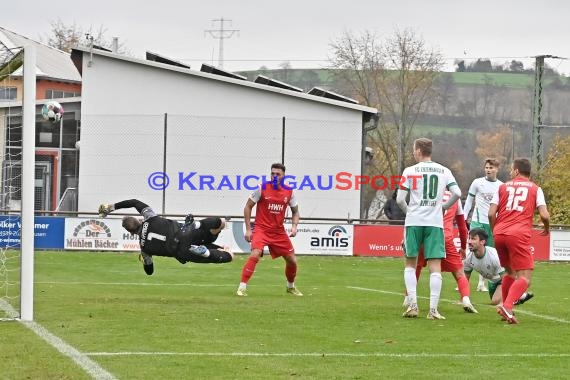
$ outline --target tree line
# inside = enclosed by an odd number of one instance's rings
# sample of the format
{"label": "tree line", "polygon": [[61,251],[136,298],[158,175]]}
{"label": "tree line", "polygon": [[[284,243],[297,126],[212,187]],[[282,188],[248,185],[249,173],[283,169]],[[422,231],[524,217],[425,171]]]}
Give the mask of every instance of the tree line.
{"label": "tree line", "polygon": [[[518,74],[522,73],[531,74],[535,71],[532,67],[525,68],[523,61],[513,59],[504,63],[492,63],[490,59],[484,58],[479,58],[471,62],[466,62],[466,60],[462,59],[455,60],[455,72],[469,72],[490,73],[494,72],[499,73],[514,73]],[[561,75],[554,69],[546,64],[543,71],[545,75]]]}

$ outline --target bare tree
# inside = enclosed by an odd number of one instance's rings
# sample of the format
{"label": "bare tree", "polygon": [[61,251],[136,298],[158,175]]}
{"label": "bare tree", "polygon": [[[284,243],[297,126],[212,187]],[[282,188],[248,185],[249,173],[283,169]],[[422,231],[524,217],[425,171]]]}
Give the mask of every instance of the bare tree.
{"label": "bare tree", "polygon": [[[78,45],[90,43],[92,38],[93,44],[102,47],[112,50],[113,44],[112,39],[108,39],[105,35],[107,31],[102,25],[97,28],[91,26],[86,29],[83,28],[74,23],[70,25],[65,24],[61,19],[50,22],[51,31],[40,40],[50,46],[66,52],[70,52],[72,48]],[[119,43],[117,52],[124,54],[130,54],[122,43]],[[87,36],[89,36],[89,41],[87,40]]]}
{"label": "bare tree", "polygon": [[390,113],[398,129],[398,142],[400,150],[398,157],[398,173],[402,172],[405,166],[404,157],[412,135],[413,128],[418,116],[424,109],[430,96],[435,96],[433,89],[434,84],[444,63],[443,58],[440,52],[427,47],[423,39],[419,37],[410,28],[403,31],[396,31],[393,37],[388,40],[385,46],[384,55],[388,63],[385,68],[396,71],[399,75],[394,75],[388,72],[384,72],[384,81],[387,85],[383,87],[383,99],[388,106],[381,109]]}
{"label": "bare tree", "polygon": [[286,82],[289,81],[289,75],[292,67],[290,62],[289,61],[285,61],[279,64],[280,69],[280,79]]}
{"label": "bare tree", "polygon": [[331,44],[332,56],[330,60],[333,76],[340,84],[344,84],[352,92],[353,96],[367,105],[377,108],[382,115],[377,129],[371,132],[368,137],[376,151],[382,152],[375,160],[386,160],[381,165],[384,173],[391,174],[402,173],[405,162],[405,153],[410,144],[413,128],[419,114],[425,109],[428,100],[434,94],[433,90],[434,84],[443,65],[443,57],[439,51],[428,48],[423,40],[409,28],[402,31],[398,30],[390,37],[381,42],[373,32],[365,31],[358,35],[348,32]]}
{"label": "bare tree", "polygon": [[74,23],[71,25],[66,25],[59,19],[56,21],[50,21],[51,32],[40,39],[48,45],[63,51],[70,52],[73,47],[79,44],[83,37],[84,38],[82,30]]}
{"label": "bare tree", "polygon": [[432,105],[433,109],[429,113],[443,115],[447,115],[453,113],[449,110],[449,106],[453,104],[458,94],[457,87],[453,78],[452,74],[446,73],[448,74],[441,74],[438,78],[434,83],[434,90],[437,95]]}
{"label": "bare tree", "polygon": [[[347,94],[366,105],[379,108],[381,94],[379,89],[384,65],[381,55],[381,48],[379,40],[376,35],[367,30],[358,35],[346,32],[337,40],[331,44],[332,56],[329,60],[331,67],[330,73],[331,77],[331,83],[336,83],[339,92]],[[396,141],[397,132],[394,125],[381,120],[382,126],[378,126],[367,134],[366,145],[372,148],[374,152],[373,160],[366,167],[366,174],[373,176],[379,173],[387,176],[396,172],[395,164],[396,160]],[[376,218],[382,215],[374,212],[369,213],[369,209],[373,207],[375,199],[384,199],[390,196],[389,189],[385,189],[383,198],[372,186],[365,186],[363,190],[363,201],[361,213],[362,217],[371,217]],[[380,187],[384,184],[376,184]]]}

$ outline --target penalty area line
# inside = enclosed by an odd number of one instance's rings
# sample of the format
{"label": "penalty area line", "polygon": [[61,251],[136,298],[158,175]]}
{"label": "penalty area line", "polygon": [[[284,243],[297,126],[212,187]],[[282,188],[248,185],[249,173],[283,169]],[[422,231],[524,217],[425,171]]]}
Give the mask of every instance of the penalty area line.
{"label": "penalty area line", "polygon": [[513,357],[524,358],[563,358],[570,357],[570,353],[470,353],[466,354],[456,353],[384,353],[380,352],[362,353],[352,353],[332,352],[334,353],[320,352],[296,353],[295,352],[287,353],[229,352],[89,352],[84,355],[91,356],[184,356],[207,357],[306,357],[355,357],[368,358],[372,357],[385,358],[491,358],[502,357],[509,358]]}
{"label": "penalty area line", "polygon": [[164,286],[173,287],[224,287],[235,286],[235,284],[204,284],[182,283],[150,283],[128,282],[77,282],[55,281],[39,281],[35,284],[54,285],[61,285],[74,286],[78,285],[93,286],[139,286],[160,287]]}
{"label": "penalty area line", "polygon": [[[566,324],[570,324],[568,320],[552,316],[539,314],[517,308],[516,313],[526,315],[537,318],[556,322]],[[403,293],[400,293],[391,291],[387,291],[376,289],[352,286],[347,286],[347,288],[356,290],[372,292],[387,294],[391,295],[395,295],[403,297]],[[457,301],[446,299],[439,299],[445,302],[455,304]],[[481,306],[493,308],[497,307],[493,305],[478,304]],[[429,297],[417,297],[423,299],[429,299]]]}

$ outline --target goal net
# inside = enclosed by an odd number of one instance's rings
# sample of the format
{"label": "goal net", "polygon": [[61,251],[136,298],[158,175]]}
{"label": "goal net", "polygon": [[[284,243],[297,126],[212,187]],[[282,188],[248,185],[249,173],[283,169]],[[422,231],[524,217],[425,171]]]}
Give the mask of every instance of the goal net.
{"label": "goal net", "polygon": [[[10,46],[0,39],[0,149],[1,153],[0,192],[0,320],[20,318],[27,320],[31,319],[31,311],[32,299],[28,299],[25,304],[24,297],[32,298],[33,278],[33,192],[30,198],[29,187],[35,185],[26,178],[28,173],[26,161],[29,157],[31,148],[32,166],[34,161],[35,129],[35,49]],[[24,53],[32,60],[28,64],[34,68],[24,65]],[[23,226],[26,231],[24,235],[25,241],[22,245]],[[25,256],[25,247],[32,247]],[[31,212],[26,211],[31,203]],[[26,149],[29,155],[25,159]],[[33,78],[28,78],[31,71]],[[22,314],[28,314],[24,319]],[[32,139],[30,148],[30,134]],[[25,218],[23,212],[27,212]]]}

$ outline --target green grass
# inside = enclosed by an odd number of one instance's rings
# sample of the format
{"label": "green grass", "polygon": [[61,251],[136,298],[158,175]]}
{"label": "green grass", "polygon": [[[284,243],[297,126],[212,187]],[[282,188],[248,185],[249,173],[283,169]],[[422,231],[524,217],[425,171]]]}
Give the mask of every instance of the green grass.
{"label": "green grass", "polygon": [[[249,286],[249,297],[239,299],[234,294],[246,256],[239,256],[234,263],[219,265],[181,265],[173,259],[155,258],[155,275],[146,277],[134,253],[100,253],[41,252],[36,255],[35,321],[96,362],[119,379],[328,379],[431,378],[445,379],[525,376],[529,378],[561,378],[570,372],[568,342],[570,335],[568,264],[538,263],[533,287],[536,297],[518,309],[519,326],[500,322],[485,293],[473,293],[472,297],[481,314],[467,314],[451,301],[458,298],[451,275],[445,275],[440,312],[448,318],[444,321],[426,321],[427,299],[420,299],[421,318],[411,320],[402,318],[403,262],[399,259],[344,257],[299,257],[298,287],[306,294],[303,298],[285,294],[282,260],[262,259]],[[88,377],[80,368],[19,323],[1,322],[0,379],[82,379]],[[420,281],[419,296],[428,295],[425,275]]]}

